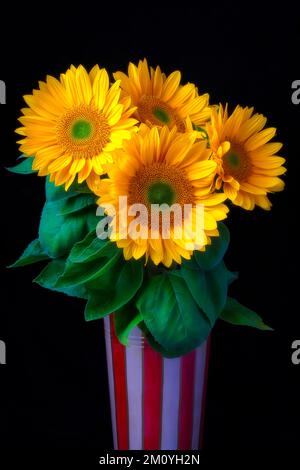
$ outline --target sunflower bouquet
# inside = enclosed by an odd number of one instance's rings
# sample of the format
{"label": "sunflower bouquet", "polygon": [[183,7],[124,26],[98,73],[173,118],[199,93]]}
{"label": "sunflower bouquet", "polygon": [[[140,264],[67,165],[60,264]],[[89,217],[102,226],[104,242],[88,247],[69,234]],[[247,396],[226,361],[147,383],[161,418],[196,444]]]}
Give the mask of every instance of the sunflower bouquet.
{"label": "sunflower bouquet", "polygon": [[48,263],[34,281],[45,288],[86,300],[85,320],[94,320],[113,314],[114,327],[120,342],[127,346],[131,330],[138,326],[154,349],[167,357],[181,356],[193,350],[205,341],[218,318],[234,324],[270,329],[257,314],[228,296],[228,287],[238,276],[226,268],[223,259],[229,244],[229,232],[223,221],[233,205],[252,211],[257,206],[268,211],[272,206],[267,194],[283,190],[284,182],[278,177],[285,173],[284,159],[277,155],[283,144],[269,141],[275,136],[276,128],[266,128],[266,118],[252,108],[238,106],[230,113],[227,105],[210,105],[208,94],[201,94],[193,83],[182,85],[180,72],[176,71],[167,76],[159,68],[151,68],[145,59],[136,65],[130,62],[127,74],[121,71],[114,73],[112,83],[106,70],[96,65],[88,74],[83,66],[71,67],[57,79],[48,76],[31,95],[24,96],[27,105],[19,119],[22,126],[15,131],[20,135],[21,162],[9,170],[15,173],[45,175],[46,197],[40,220],[38,238],[31,243],[13,266],[22,266],[37,262]]}

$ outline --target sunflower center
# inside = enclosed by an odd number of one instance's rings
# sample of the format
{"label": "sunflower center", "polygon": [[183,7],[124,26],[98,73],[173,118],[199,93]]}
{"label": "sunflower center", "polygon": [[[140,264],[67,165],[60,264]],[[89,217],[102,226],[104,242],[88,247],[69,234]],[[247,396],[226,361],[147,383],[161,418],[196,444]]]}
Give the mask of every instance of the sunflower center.
{"label": "sunflower center", "polygon": [[80,105],[68,111],[60,120],[57,127],[57,142],[62,148],[64,152],[73,156],[74,157],[90,158],[100,154],[103,149],[110,139],[111,129],[104,114],[96,109],[89,105]]}
{"label": "sunflower center", "polygon": [[91,136],[93,128],[92,129],[92,124],[88,121],[83,119],[79,119],[81,120],[76,121],[71,128],[71,133],[73,138],[78,140],[87,139]]}
{"label": "sunflower center", "polygon": [[139,117],[142,122],[160,126],[167,125],[171,128],[176,125],[179,132],[185,132],[186,129],[184,121],[177,115],[176,111],[167,104],[154,96],[150,95],[143,95],[138,104],[138,113]]}
{"label": "sunflower center", "polygon": [[163,109],[159,107],[157,107],[153,109],[153,115],[161,122],[165,124],[169,124],[170,122],[170,117],[168,113]]}
{"label": "sunflower center", "polygon": [[193,204],[193,188],[190,182],[182,171],[173,166],[169,166],[163,163],[152,163],[154,164],[141,168],[131,180],[129,188],[129,196],[128,200],[129,204],[141,203],[150,208],[151,204],[166,204],[171,205],[175,203],[182,205],[187,204]]}
{"label": "sunflower center", "polygon": [[223,157],[223,165],[224,173],[233,177],[239,182],[246,180],[248,176],[251,171],[251,163],[248,155],[244,149],[240,145],[236,144],[231,144],[231,148]]}
{"label": "sunflower center", "polygon": [[235,154],[236,153],[232,153],[227,156],[227,164],[232,168],[239,168],[241,163],[239,155]]}
{"label": "sunflower center", "polygon": [[149,203],[152,204],[165,204],[172,205],[174,202],[176,198],[176,194],[174,190],[170,184],[169,184],[165,182],[159,181],[154,183],[153,183],[149,186],[147,195]]}
{"label": "sunflower center", "polygon": [[[150,215],[154,209],[151,205],[156,204],[160,206],[160,210],[164,212],[165,208],[161,206],[164,204],[171,208],[173,204],[181,205],[182,211],[182,221],[184,216],[184,205],[187,204],[194,206],[194,189],[191,183],[183,171],[178,168],[161,163],[156,162],[137,171],[134,177],[131,178],[128,190],[128,205],[143,204],[147,208],[150,219]],[[173,211],[170,212],[170,222],[172,227],[176,222]],[[151,221],[147,219],[145,223],[151,225]],[[160,230],[161,228],[161,218],[160,220]]]}

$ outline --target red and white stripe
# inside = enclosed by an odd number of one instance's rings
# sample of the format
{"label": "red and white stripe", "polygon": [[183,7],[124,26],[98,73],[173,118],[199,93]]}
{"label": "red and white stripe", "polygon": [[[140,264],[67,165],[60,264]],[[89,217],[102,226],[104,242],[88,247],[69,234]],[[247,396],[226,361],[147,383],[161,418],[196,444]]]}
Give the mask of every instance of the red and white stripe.
{"label": "red and white stripe", "polygon": [[208,342],[190,353],[180,358],[169,359],[163,357],[151,348],[138,328],[134,329],[130,336],[129,344],[126,348],[119,342],[115,334],[112,317],[106,317],[104,321],[111,408],[114,448],[120,450],[199,450],[203,433],[203,422],[208,363]]}

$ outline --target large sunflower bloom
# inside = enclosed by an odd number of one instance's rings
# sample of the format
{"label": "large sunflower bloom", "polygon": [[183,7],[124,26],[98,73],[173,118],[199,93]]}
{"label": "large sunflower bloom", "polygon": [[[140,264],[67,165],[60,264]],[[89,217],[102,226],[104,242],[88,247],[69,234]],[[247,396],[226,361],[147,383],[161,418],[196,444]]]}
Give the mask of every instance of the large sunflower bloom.
{"label": "large sunflower bloom", "polygon": [[159,65],[155,70],[151,67],[149,69],[146,58],[142,61],[139,61],[138,66],[130,63],[128,67],[128,75],[119,71],[114,74],[114,78],[121,80],[121,87],[125,96],[130,96],[133,104],[137,107],[135,116],[139,121],[148,125],[162,126],[166,125],[171,129],[175,124],[179,132],[185,132],[191,121],[196,126],[201,126],[210,118],[209,98],[209,94],[198,95],[198,91],[194,84],[188,83],[182,87],[181,83],[181,75],[180,71],[175,71],[168,76],[161,72]]}
{"label": "large sunflower bloom", "polygon": [[82,65],[77,68],[72,66],[65,74],[61,74],[60,80],[47,76],[46,82],[39,82],[39,90],[34,90],[32,95],[26,95],[24,98],[29,107],[22,110],[24,116],[19,119],[23,126],[15,131],[23,136],[20,148],[27,156],[34,156],[33,167],[41,177],[50,174],[50,179],[57,185],[64,184],[67,191],[78,174],[78,183],[86,181],[91,189],[95,189],[100,181],[99,175],[104,172],[103,165],[112,161],[111,151],[122,146],[123,139],[129,139],[135,127],[136,120],[130,117],[135,110],[131,106],[130,98],[120,98],[120,81],[116,82],[110,87],[108,74],[105,69],[100,69],[97,65],[88,73]]}
{"label": "large sunflower bloom", "polygon": [[182,223],[183,219],[171,218],[171,224],[166,237],[163,233],[163,228],[161,221],[156,228],[153,237],[150,229],[152,221],[149,217],[140,220],[141,226],[147,230],[148,237],[132,237],[130,231],[130,223],[135,219],[135,215],[129,215],[129,211],[125,214],[128,230],[126,237],[123,232],[124,224],[115,223],[116,231],[110,238],[115,241],[118,247],[123,249],[125,259],[133,258],[138,259],[145,255],[147,261],[149,257],[157,265],[161,263],[168,267],[174,262],[181,263],[182,258],[189,259],[195,249],[203,249],[210,241],[210,236],[218,236],[217,221],[224,219],[228,211],[227,207],[222,203],[226,197],[223,193],[212,193],[211,189],[217,164],[209,159],[210,153],[204,141],[196,142],[197,133],[182,134],[177,132],[176,128],[169,130],[167,126],[160,128],[155,126],[150,129],[142,125],[141,131],[130,140],[125,143],[122,150],[115,151],[115,164],[110,166],[108,173],[109,178],[103,180],[97,193],[100,197],[97,203],[107,209],[107,203],[116,209],[116,216],[111,225],[118,219],[124,218],[124,211],[121,215],[120,202],[120,196],[128,196],[128,208],[135,204],[141,204],[147,208],[149,215],[153,204],[165,204],[169,207],[177,203],[184,215],[184,206],[190,204],[193,221],[192,226],[194,230],[195,213],[197,204],[204,208],[202,226],[191,232],[184,233],[181,238],[176,237],[176,224]]}
{"label": "large sunflower bloom", "polygon": [[283,166],[285,159],[276,155],[283,145],[277,142],[269,142],[276,134],[276,128],[265,128],[266,118],[262,115],[257,113],[253,114],[253,108],[237,106],[232,114],[228,116],[227,105],[224,109],[221,105],[212,109],[211,123],[207,127],[211,148],[213,152],[213,159],[218,163],[217,172],[216,189],[222,188],[229,199],[235,204],[252,211],[256,204],[267,211],[272,207],[266,193],[281,191],[284,187],[284,183],[278,176],[284,174],[286,170]]}

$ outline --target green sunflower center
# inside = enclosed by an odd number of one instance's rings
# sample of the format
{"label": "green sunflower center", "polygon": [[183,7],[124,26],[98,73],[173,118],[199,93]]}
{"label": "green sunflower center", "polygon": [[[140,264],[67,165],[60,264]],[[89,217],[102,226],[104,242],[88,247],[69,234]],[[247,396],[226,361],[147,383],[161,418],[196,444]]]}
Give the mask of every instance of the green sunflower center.
{"label": "green sunflower center", "polygon": [[236,169],[240,167],[241,163],[240,156],[236,153],[230,153],[226,156],[227,164],[228,166],[234,169]]}
{"label": "green sunflower center", "polygon": [[159,107],[155,107],[153,110],[153,114],[158,120],[164,124],[169,124],[171,120],[171,119],[168,113],[163,109]]}
{"label": "green sunflower center", "polygon": [[251,171],[251,161],[248,154],[243,147],[239,144],[231,143],[231,147],[227,154],[223,155],[223,166],[225,174],[231,176],[239,182],[245,181]]}
{"label": "green sunflower center", "polygon": [[147,193],[149,203],[152,204],[167,204],[171,206],[174,203],[176,194],[174,190],[170,184],[163,182],[154,182],[156,183],[152,183],[148,189],[148,195]]}
{"label": "green sunflower center", "polygon": [[179,132],[186,132],[186,127],[185,123],[182,119],[177,113],[176,109],[174,109],[158,97],[151,95],[143,95],[138,104],[138,113],[140,121],[145,123],[150,122],[151,124],[160,126],[165,125],[169,126],[170,128],[176,125]]}
{"label": "green sunflower center", "polygon": [[71,134],[74,139],[79,140],[85,140],[87,139],[91,136],[93,128],[92,125],[89,121],[82,119],[75,121],[71,128]]}

